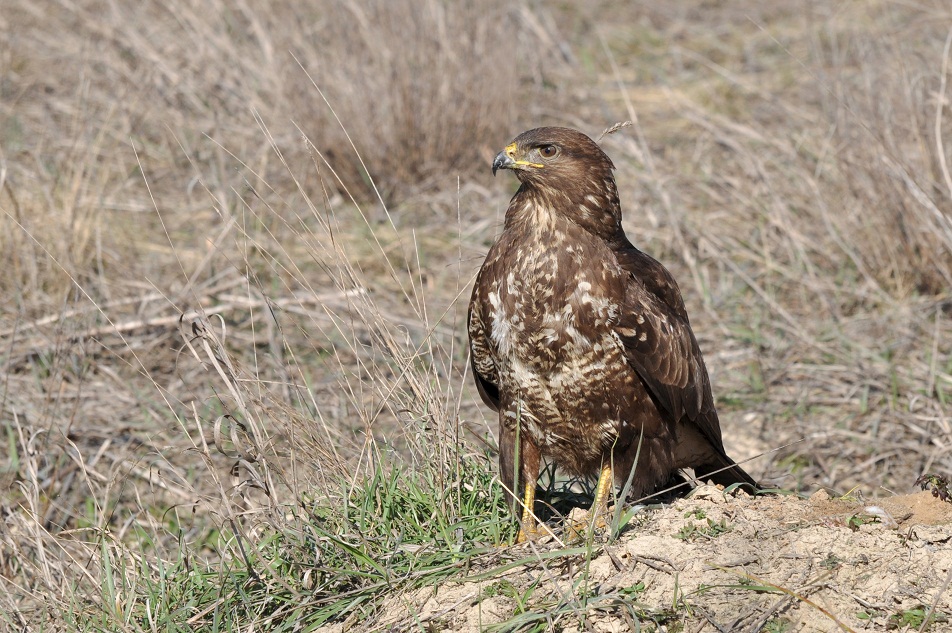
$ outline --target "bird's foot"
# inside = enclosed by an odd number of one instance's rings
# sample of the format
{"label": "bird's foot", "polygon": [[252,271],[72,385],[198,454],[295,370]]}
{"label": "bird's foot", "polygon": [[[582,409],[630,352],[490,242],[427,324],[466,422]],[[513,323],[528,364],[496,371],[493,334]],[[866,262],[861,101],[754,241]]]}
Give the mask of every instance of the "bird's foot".
{"label": "bird's foot", "polygon": [[544,539],[555,536],[550,530],[544,526],[539,524],[529,525],[524,524],[520,529],[514,544],[522,544],[529,541],[536,542],[540,542]]}
{"label": "bird's foot", "polygon": [[585,539],[590,535],[601,534],[609,528],[608,515],[608,510],[605,506],[597,509],[594,508],[587,511],[577,508],[573,509],[566,522],[566,542],[577,542]]}

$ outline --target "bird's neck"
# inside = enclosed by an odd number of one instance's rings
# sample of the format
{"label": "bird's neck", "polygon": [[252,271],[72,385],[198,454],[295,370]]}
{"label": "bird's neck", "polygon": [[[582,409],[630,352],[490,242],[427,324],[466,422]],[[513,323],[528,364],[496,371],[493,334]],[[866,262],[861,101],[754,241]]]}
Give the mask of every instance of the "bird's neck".
{"label": "bird's neck", "polygon": [[546,232],[554,230],[558,224],[564,223],[565,219],[560,217],[556,209],[559,208],[559,203],[552,199],[555,197],[540,189],[523,184],[511,200],[505,219],[505,228]]}
{"label": "bird's neck", "polygon": [[598,185],[565,190],[542,187],[525,181],[511,200],[505,219],[505,229],[551,232],[564,223],[568,229],[575,226],[604,239],[611,239],[622,232],[619,200],[613,179],[609,177],[598,181]]}

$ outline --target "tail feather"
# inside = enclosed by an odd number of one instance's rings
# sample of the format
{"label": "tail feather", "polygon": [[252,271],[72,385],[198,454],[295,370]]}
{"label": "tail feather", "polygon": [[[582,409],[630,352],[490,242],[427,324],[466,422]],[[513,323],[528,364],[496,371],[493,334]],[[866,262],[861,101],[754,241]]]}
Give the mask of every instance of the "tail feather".
{"label": "tail feather", "polygon": [[728,457],[723,456],[723,462],[719,463],[699,465],[694,468],[696,478],[701,481],[712,481],[716,484],[725,486],[725,487],[736,484],[742,484],[748,487],[753,491],[759,490],[760,486],[756,480],[752,477],[741,467]]}

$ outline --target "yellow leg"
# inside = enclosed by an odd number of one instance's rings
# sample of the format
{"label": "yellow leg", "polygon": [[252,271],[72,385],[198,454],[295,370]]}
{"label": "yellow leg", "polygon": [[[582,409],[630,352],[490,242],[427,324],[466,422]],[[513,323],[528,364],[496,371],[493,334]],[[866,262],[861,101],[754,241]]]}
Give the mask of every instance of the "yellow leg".
{"label": "yellow leg", "polygon": [[607,509],[607,503],[609,495],[614,483],[613,471],[610,462],[602,466],[597,486],[594,500],[590,512],[597,513],[604,509]]}
{"label": "yellow leg", "polygon": [[542,535],[547,532],[539,528],[537,519],[534,514],[535,489],[536,481],[525,483],[525,488],[523,500],[523,509],[520,529],[515,543],[524,543],[530,538]]}
{"label": "yellow leg", "polygon": [[582,538],[591,527],[603,529],[609,525],[605,519],[607,512],[608,499],[614,483],[613,471],[610,463],[602,466],[596,488],[594,500],[590,509],[582,518],[574,520],[568,527],[568,532],[573,539]]}
{"label": "yellow leg", "polygon": [[[607,511],[608,499],[614,483],[613,471],[610,463],[602,466],[596,489],[594,501],[586,518],[571,525],[569,531],[577,536],[583,535],[594,521],[594,527],[603,528],[608,527],[604,517]],[[525,486],[520,530],[515,543],[523,543],[530,539],[548,534],[547,530],[539,525],[538,521],[533,512],[535,497],[535,482],[527,482]]]}

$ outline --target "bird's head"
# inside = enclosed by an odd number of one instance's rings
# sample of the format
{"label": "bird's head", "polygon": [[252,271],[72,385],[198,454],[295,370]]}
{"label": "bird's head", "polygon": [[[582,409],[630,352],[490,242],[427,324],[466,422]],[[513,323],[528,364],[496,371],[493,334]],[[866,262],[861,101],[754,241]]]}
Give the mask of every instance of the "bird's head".
{"label": "bird's head", "polygon": [[593,139],[573,129],[557,127],[542,127],[529,130],[519,135],[496,156],[492,166],[494,175],[499,169],[511,169],[522,184],[509,209],[515,213],[534,204],[541,204],[593,232],[605,236],[621,231],[621,211],[613,174],[614,164]]}
{"label": "bird's head", "polygon": [[541,127],[526,131],[519,135],[496,156],[492,165],[493,175],[500,169],[512,169],[521,182],[541,182],[580,178],[597,171],[600,176],[610,176],[614,166],[610,159],[593,140],[583,133],[569,128],[553,127]]}

